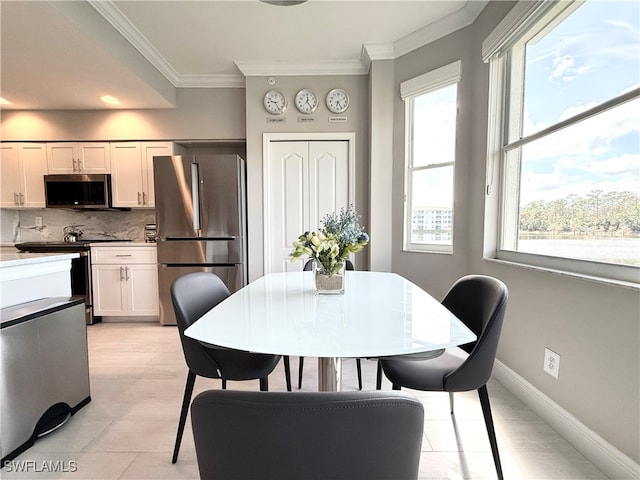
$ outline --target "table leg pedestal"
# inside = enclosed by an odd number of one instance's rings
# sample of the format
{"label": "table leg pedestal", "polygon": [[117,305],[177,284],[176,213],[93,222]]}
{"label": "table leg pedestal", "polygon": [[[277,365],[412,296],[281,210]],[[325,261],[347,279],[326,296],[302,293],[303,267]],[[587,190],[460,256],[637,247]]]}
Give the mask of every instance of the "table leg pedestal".
{"label": "table leg pedestal", "polygon": [[341,358],[331,357],[318,357],[318,391],[341,391]]}

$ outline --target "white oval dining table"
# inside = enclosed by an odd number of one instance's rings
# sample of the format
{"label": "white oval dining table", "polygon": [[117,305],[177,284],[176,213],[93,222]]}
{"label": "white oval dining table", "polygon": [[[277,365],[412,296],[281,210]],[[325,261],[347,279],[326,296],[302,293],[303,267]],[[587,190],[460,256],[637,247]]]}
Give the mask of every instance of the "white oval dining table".
{"label": "white oval dining table", "polygon": [[257,279],[233,294],[204,315],[185,330],[185,335],[207,345],[236,349],[250,352],[297,356],[318,357],[318,387],[319,391],[338,391],[341,387],[341,358],[369,358],[430,352],[475,341],[477,336],[437,300],[415,284],[397,274],[384,272],[348,271],[345,275],[345,293],[341,295],[314,295],[312,272],[271,273]]}

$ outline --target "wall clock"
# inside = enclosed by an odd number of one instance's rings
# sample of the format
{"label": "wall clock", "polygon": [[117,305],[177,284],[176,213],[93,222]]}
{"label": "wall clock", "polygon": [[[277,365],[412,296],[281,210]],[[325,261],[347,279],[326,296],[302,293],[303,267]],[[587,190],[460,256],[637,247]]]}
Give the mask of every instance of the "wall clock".
{"label": "wall clock", "polygon": [[328,109],[332,112],[337,114],[344,113],[348,109],[349,105],[349,97],[346,91],[340,88],[336,88],[329,91],[326,97],[326,104]]}
{"label": "wall clock", "polygon": [[270,114],[277,115],[283,114],[287,107],[287,102],[285,97],[280,91],[276,90],[270,90],[265,93],[263,103],[264,103],[264,107]]}
{"label": "wall clock", "polygon": [[296,107],[301,113],[308,114],[313,113],[316,109],[318,105],[318,100],[316,94],[311,90],[306,88],[301,90],[296,94],[295,99],[295,103]]}

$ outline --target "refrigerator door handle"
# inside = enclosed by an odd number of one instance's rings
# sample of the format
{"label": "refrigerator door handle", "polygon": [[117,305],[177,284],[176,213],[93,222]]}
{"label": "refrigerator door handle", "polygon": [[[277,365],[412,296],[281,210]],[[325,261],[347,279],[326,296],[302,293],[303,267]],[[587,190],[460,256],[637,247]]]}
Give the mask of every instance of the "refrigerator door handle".
{"label": "refrigerator door handle", "polygon": [[199,186],[199,171],[197,163],[191,163],[192,187],[192,194],[193,216],[193,227],[197,237],[201,236],[200,211]]}

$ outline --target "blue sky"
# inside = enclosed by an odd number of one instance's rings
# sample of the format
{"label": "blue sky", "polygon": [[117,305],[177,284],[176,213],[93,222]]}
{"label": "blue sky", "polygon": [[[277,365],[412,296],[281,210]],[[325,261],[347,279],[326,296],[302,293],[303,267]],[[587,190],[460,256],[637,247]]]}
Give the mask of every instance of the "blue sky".
{"label": "blue sky", "polygon": [[[527,47],[524,136],[599,104],[603,101],[640,86],[640,1],[591,1],[581,6],[548,34]],[[521,201],[525,204],[534,200],[551,200],[565,197],[570,194],[585,195],[592,190],[615,191],[630,190],[640,194],[640,100],[635,100],[575,126],[561,131],[524,149],[523,158]]]}

